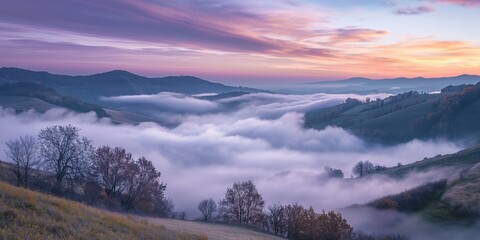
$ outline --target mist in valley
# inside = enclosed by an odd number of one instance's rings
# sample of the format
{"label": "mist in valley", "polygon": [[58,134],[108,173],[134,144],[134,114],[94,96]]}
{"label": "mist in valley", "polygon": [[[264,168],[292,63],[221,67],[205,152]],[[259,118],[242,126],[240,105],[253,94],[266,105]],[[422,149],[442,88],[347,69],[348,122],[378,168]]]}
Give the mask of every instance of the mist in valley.
{"label": "mist in valley", "polygon": [[[161,180],[167,184],[167,196],[173,199],[176,209],[186,211],[190,219],[200,216],[196,208],[199,201],[210,197],[216,200],[222,199],[226,188],[236,181],[251,180],[257,185],[267,204],[280,203],[285,204],[297,202],[305,206],[313,206],[317,211],[342,209],[353,204],[364,203],[386,195],[400,192],[428,182],[444,178],[444,174],[438,171],[413,174],[400,179],[381,177],[349,179],[353,174],[351,168],[359,161],[370,161],[375,164],[387,166],[409,163],[440,154],[454,153],[463,147],[456,143],[439,140],[424,141],[416,140],[393,146],[384,146],[370,144],[339,127],[328,127],[322,130],[303,129],[303,112],[317,108],[326,107],[341,103],[349,96],[363,100],[367,97],[374,98],[382,96],[377,94],[368,96],[319,94],[309,95],[253,94],[223,99],[219,103],[177,94],[162,94],[150,96],[130,96],[110,98],[115,101],[150,104],[149,111],[155,111],[155,106],[168,107],[179,124],[173,128],[166,127],[153,123],[142,123],[138,125],[114,124],[107,118],[98,120],[94,113],[78,114],[62,109],[52,109],[43,114],[30,111],[18,114],[8,109],[0,109],[0,125],[9,127],[4,129],[0,138],[0,143],[27,133],[34,135],[41,129],[49,126],[71,124],[80,128],[82,135],[93,140],[95,145],[123,146],[136,157],[144,156],[153,161],[162,174]],[[326,166],[341,169],[347,179],[332,179],[327,177],[324,170]],[[222,111],[222,103],[240,102],[233,111]]]}

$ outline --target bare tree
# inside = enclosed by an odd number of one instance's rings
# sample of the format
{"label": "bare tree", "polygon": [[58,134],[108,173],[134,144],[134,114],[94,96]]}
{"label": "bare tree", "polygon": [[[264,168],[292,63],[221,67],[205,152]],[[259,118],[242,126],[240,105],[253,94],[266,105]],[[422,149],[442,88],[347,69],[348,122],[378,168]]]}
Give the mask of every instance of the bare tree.
{"label": "bare tree", "polygon": [[60,191],[62,186],[63,180],[66,178],[72,179],[85,176],[88,172],[90,165],[89,161],[93,151],[91,141],[86,138],[81,138],[79,135],[79,129],[70,125],[64,126],[60,126],[49,127],[41,130],[38,137],[39,139],[40,155],[47,170],[52,171],[55,175],[55,183],[53,189],[54,193]]}
{"label": "bare tree", "polygon": [[373,172],[374,170],[374,165],[369,161],[364,161],[366,162],[360,161],[353,167],[353,173],[360,177],[362,177]]}
{"label": "bare tree", "polygon": [[268,212],[267,216],[267,220],[268,226],[271,232],[275,233],[274,234],[283,236],[286,231],[286,212],[285,207],[279,204],[275,204],[273,205],[268,207],[269,212]]}
{"label": "bare tree", "polygon": [[220,212],[222,217],[224,221],[233,222],[255,226],[262,223],[263,215],[264,201],[262,197],[258,192],[253,182],[249,180],[250,181],[240,182],[234,183],[232,187],[227,189],[224,199],[220,201]]}
{"label": "bare tree", "polygon": [[[127,173],[127,178],[125,184],[125,192],[123,202],[126,209],[129,210],[133,209],[141,202],[154,204],[157,201],[154,201],[164,197],[163,194],[167,186],[159,181],[161,173],[156,170],[152,162],[141,156],[137,161],[128,164]],[[154,209],[156,206],[149,206]]]}
{"label": "bare tree", "polygon": [[204,217],[204,221],[209,221],[212,219],[213,215],[216,211],[217,210],[217,206],[214,200],[210,198],[211,199],[206,199],[200,202],[197,208],[202,214]]}
{"label": "bare tree", "polygon": [[105,190],[106,194],[110,197],[117,197],[123,190],[125,186],[125,182],[127,179],[127,172],[129,164],[133,162],[131,153],[128,153],[124,148],[118,147],[113,149],[108,146],[103,146],[96,149],[93,164],[93,173],[97,176],[99,183]]}
{"label": "bare tree", "polygon": [[40,160],[37,155],[37,143],[35,137],[31,136],[22,136],[20,138],[6,142],[7,147],[5,151],[6,155],[14,164],[13,171],[17,179],[17,183],[19,186],[26,187],[28,186],[30,178],[33,172],[38,168],[40,164]]}

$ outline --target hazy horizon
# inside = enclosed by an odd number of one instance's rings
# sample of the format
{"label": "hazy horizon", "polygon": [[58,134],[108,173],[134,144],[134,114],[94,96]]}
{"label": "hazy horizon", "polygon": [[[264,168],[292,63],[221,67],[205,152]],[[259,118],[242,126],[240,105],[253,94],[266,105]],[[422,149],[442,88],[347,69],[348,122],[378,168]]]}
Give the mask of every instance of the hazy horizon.
{"label": "hazy horizon", "polygon": [[475,0],[425,0],[421,1],[381,0],[362,2],[349,0],[339,3],[332,1],[291,0],[287,1],[179,1],[121,1],[88,3],[76,0],[64,1],[46,1],[31,3],[7,0],[1,0],[3,6],[0,10],[0,50],[3,54],[0,65],[19,67],[72,75],[86,75],[118,68],[147,76],[190,75],[221,83],[248,85],[345,79],[353,77],[366,77],[376,79],[402,77],[440,77],[464,74],[480,74],[480,34],[468,27],[471,22],[480,22],[480,2]]}

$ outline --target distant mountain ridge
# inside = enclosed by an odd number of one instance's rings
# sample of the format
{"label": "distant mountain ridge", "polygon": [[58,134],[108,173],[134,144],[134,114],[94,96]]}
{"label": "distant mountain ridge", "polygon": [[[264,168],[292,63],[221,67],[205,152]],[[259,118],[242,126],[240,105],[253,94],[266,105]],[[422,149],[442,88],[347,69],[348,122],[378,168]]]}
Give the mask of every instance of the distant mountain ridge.
{"label": "distant mountain ridge", "polygon": [[402,77],[393,78],[375,79],[363,77],[354,77],[346,79],[337,80],[323,81],[308,82],[305,84],[316,84],[335,83],[339,83],[352,82],[356,83],[361,82],[361,83],[368,82],[384,82],[407,81],[423,81],[421,80],[430,81],[447,81],[463,79],[471,79],[476,82],[480,79],[480,75],[464,74],[448,77],[437,77],[433,78],[417,77],[412,78]]}
{"label": "distant mountain ridge", "polygon": [[107,72],[83,76],[73,76],[54,74],[42,71],[32,71],[24,69],[9,67],[2,67],[0,70],[0,84],[11,82],[29,82],[40,83],[55,89],[59,93],[75,97],[82,100],[90,102],[98,103],[101,96],[137,95],[142,94],[155,94],[161,92],[174,92],[186,94],[215,93],[223,93],[239,91],[244,92],[266,92],[266,91],[258,89],[220,84],[208,81],[192,76],[173,76],[153,78],[145,77],[121,70],[115,70]]}
{"label": "distant mountain ridge", "polygon": [[397,78],[377,79],[373,79],[361,77],[357,77],[341,80],[315,82],[311,82],[294,85],[289,90],[283,89],[284,92],[297,93],[320,93],[341,94],[352,93],[359,94],[382,93],[387,93],[396,94],[409,91],[428,92],[426,93],[439,91],[444,87],[450,85],[473,84],[480,82],[480,76],[464,74],[462,75],[448,77],[426,78],[422,77],[410,78],[401,77]]}

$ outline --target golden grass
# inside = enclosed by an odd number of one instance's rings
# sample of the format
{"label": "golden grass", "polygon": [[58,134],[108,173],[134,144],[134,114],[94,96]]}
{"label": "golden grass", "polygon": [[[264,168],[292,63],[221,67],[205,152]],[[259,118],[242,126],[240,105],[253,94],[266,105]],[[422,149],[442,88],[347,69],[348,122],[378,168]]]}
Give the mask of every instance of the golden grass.
{"label": "golden grass", "polygon": [[141,221],[133,217],[129,217],[105,211],[84,205],[79,203],[24,189],[0,182],[0,239],[175,239],[209,239],[204,236],[197,236],[183,232],[176,232],[169,230],[162,226],[150,224],[145,221]]}

